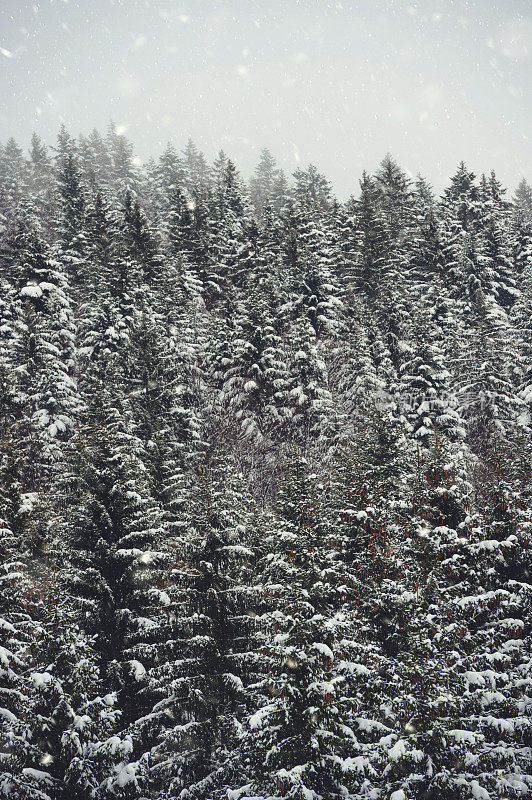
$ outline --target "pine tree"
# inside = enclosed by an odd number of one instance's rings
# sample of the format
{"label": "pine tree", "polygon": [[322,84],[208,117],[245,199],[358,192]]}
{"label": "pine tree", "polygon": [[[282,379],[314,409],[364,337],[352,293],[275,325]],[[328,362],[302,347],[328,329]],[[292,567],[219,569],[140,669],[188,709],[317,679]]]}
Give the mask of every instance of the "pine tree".
{"label": "pine tree", "polygon": [[532,221],[532,189],[524,178],[520,182],[516,190],[514,197],[514,204],[524,215],[529,222]]}
{"label": "pine tree", "polygon": [[531,348],[532,334],[531,326],[532,314],[532,261],[527,266],[523,279],[522,293],[513,310],[512,318],[515,326],[517,342],[518,368],[518,384],[519,398],[524,402],[526,417],[524,421],[526,425],[530,426],[532,419],[532,370],[531,366],[532,360],[532,352]]}
{"label": "pine tree", "polygon": [[492,172],[489,181],[482,175],[480,190],[480,224],[486,252],[493,274],[493,288],[494,294],[499,304],[506,309],[510,308],[518,296],[515,278],[512,273],[513,269],[511,247],[508,232],[508,205],[502,198],[505,191]]}
{"label": "pine tree", "polygon": [[137,190],[138,178],[133,162],[133,147],[123,134],[119,134],[115,125],[111,122],[108,128],[106,140],[110,163],[113,186],[119,198],[123,197],[125,193]]}
{"label": "pine tree", "polygon": [[174,555],[164,587],[164,601],[167,606],[167,620],[161,631],[158,662],[149,673],[157,700],[152,713],[139,721],[140,727],[151,729],[154,743],[148,758],[151,790],[160,793],[169,790],[184,798],[218,797],[227,781],[231,751],[236,742],[238,707],[245,702],[241,659],[249,660],[249,654],[239,652],[238,640],[249,646],[250,621],[242,614],[235,579],[236,564],[252,552],[240,544],[239,532],[244,530],[247,513],[245,497],[233,490],[229,479],[222,481],[219,465],[206,463],[189,495],[191,502],[189,512],[182,512],[173,537]]}
{"label": "pine tree", "polygon": [[[65,477],[70,514],[67,522],[69,571],[67,581],[79,624],[93,640],[95,653],[94,661],[108,690],[117,692],[120,712],[120,727],[113,726],[114,744],[103,742],[93,755],[96,770],[111,793],[126,785],[132,790],[141,791],[146,779],[143,756],[146,742],[132,739],[128,729],[151,707],[151,696],[138,693],[145,684],[147,672],[156,659],[150,615],[153,603],[152,590],[161,581],[166,562],[162,539],[163,529],[159,506],[149,496],[140,442],[127,429],[128,416],[124,400],[116,401],[115,378],[111,359],[101,360],[99,373],[93,377],[86,410],[79,430],[71,441]],[[115,753],[123,758],[117,766],[111,757]]]}
{"label": "pine tree", "polygon": [[111,158],[107,142],[96,129],[93,129],[87,138],[80,136],[79,143],[79,151],[80,165],[82,170],[84,182],[94,192],[103,191],[109,187],[111,176]]}
{"label": "pine tree", "polygon": [[471,421],[469,434],[474,448],[483,446],[485,439],[495,435],[505,436],[508,426],[514,424],[519,404],[514,395],[509,374],[509,359],[504,357],[508,347],[509,331],[506,318],[499,314],[495,305],[485,300],[482,290],[478,289],[475,298],[474,310],[476,326],[472,335],[472,347],[461,377],[462,383],[460,388],[462,399],[463,416]]}
{"label": "pine tree", "polygon": [[184,186],[189,195],[194,199],[196,203],[201,199],[205,200],[211,189],[212,177],[211,171],[206,162],[204,155],[197,148],[190,138],[183,153]]}
{"label": "pine tree", "polygon": [[410,181],[405,174],[391,156],[387,153],[375,175],[375,183],[378,193],[379,203],[387,223],[387,228],[392,239],[395,240],[406,232],[412,211],[411,206],[412,201],[410,185]]}
{"label": "pine tree", "polygon": [[446,188],[442,202],[446,210],[448,209],[456,218],[460,224],[463,230],[469,230],[471,226],[476,220],[478,216],[478,212],[479,192],[478,187],[475,183],[475,173],[468,171],[464,162],[461,162],[457,171],[452,177],[450,186]]}
{"label": "pine tree", "polygon": [[151,231],[147,220],[141,208],[138,200],[133,201],[132,196],[128,190],[125,195],[124,206],[123,237],[127,254],[139,267],[141,280],[149,286],[159,277],[161,266],[161,261],[156,240]]}
{"label": "pine tree", "polygon": [[3,797],[19,796],[39,800],[49,800],[52,787],[52,778],[43,768],[42,758],[44,754],[32,737],[31,723],[28,718],[33,700],[28,673],[33,665],[30,650],[39,637],[38,609],[29,601],[35,589],[35,583],[31,578],[20,536],[15,536],[9,518],[13,519],[19,511],[20,487],[13,475],[13,462],[3,445],[1,454],[2,486],[0,493],[0,553],[1,561],[0,584],[1,593],[0,630],[1,643],[0,690],[0,704],[2,708],[0,731],[0,745],[2,757],[2,765],[0,771],[0,791]]}
{"label": "pine tree", "polygon": [[59,136],[55,169],[59,211],[59,218],[57,227],[59,236],[54,248],[57,258],[63,265],[70,284],[78,295],[83,289],[87,280],[85,255],[86,251],[85,218],[86,214],[86,193],[82,178],[77,147],[63,128]]}
{"label": "pine tree", "polygon": [[306,461],[296,451],[287,461],[279,502],[279,521],[271,536],[272,551],[266,556],[259,572],[266,596],[273,596],[274,604],[260,616],[265,633],[260,651],[260,666],[265,675],[253,688],[256,699],[254,712],[247,718],[242,735],[245,777],[251,781],[239,791],[252,795],[285,798],[338,798],[346,795],[360,764],[350,754],[355,751],[356,736],[345,722],[346,709],[353,700],[345,694],[346,674],[350,669],[341,650],[351,645],[344,637],[346,626],[342,615],[331,615],[330,602],[333,589],[329,584],[322,538],[324,533],[319,512],[319,487],[314,486]]}
{"label": "pine tree", "polygon": [[47,148],[37,134],[33,133],[31,141],[30,156],[30,163],[31,175],[30,182],[33,201],[38,212],[41,224],[45,230],[49,230],[51,225],[54,210],[55,194],[53,182],[52,165]]}
{"label": "pine tree", "polygon": [[326,367],[317,349],[315,332],[309,321],[304,317],[300,317],[294,326],[290,344],[287,385],[282,395],[281,403],[287,410],[287,421],[286,426],[289,437],[305,446],[312,438],[318,438],[325,432],[330,404],[330,394],[328,389]]}
{"label": "pine tree", "polygon": [[317,168],[311,164],[306,170],[298,169],[294,174],[295,181],[294,196],[297,202],[302,205],[309,206],[314,210],[320,212],[324,212],[328,210],[332,202],[331,195],[331,187],[325,176],[318,172]]}
{"label": "pine tree", "polygon": [[456,409],[457,404],[451,397],[451,375],[445,366],[445,354],[441,342],[442,336],[435,317],[437,299],[432,293],[419,303],[413,328],[413,341],[410,346],[410,357],[401,365],[401,390],[406,407],[406,414],[412,425],[412,434],[425,448],[432,438],[434,423],[450,439],[456,441],[465,436],[464,423]]}
{"label": "pine tree", "polygon": [[279,170],[277,167],[276,162],[269,150],[265,148],[262,150],[259,162],[255,170],[255,174],[250,181],[250,192],[252,201],[257,212],[260,216],[266,206],[271,206],[275,203],[276,197],[276,185],[279,175]]}
{"label": "pine tree", "polygon": [[265,283],[253,283],[251,279],[248,283],[248,295],[236,323],[233,344],[233,356],[226,368],[220,402],[227,405],[236,418],[246,440],[258,443],[274,435],[282,419],[281,398],[287,383],[287,375],[282,359],[281,338],[276,334],[268,302],[268,292],[274,290]]}
{"label": "pine tree", "polygon": [[358,297],[353,299],[351,307],[340,332],[340,340],[333,350],[329,368],[329,377],[330,389],[333,394],[335,406],[340,406],[352,421],[361,419],[373,397],[380,388],[374,361],[371,356],[369,336],[364,322],[368,309]]}
{"label": "pine tree", "polygon": [[11,136],[4,146],[0,147],[0,218],[14,215],[22,198],[27,196],[29,180],[29,172],[28,165],[22,150]]}
{"label": "pine tree", "polygon": [[22,222],[15,241],[14,266],[14,283],[11,288],[9,298],[13,320],[12,350],[9,360],[17,374],[16,395],[20,410],[14,428],[18,451],[26,463],[24,482],[34,488],[38,486],[53,462],[58,459],[62,443],[71,435],[79,400],[74,379],[75,353],[75,326],[70,302],[68,282],[59,264],[52,257],[49,250],[30,221]]}
{"label": "pine tree", "polygon": [[[285,251],[289,266],[288,280],[286,289],[288,297],[282,310],[284,314],[290,317],[305,314],[317,335],[321,336],[334,335],[337,329],[342,310],[342,302],[339,297],[340,291],[334,280],[334,265],[332,261],[326,226],[321,221],[309,198],[311,190],[303,195],[301,203],[288,209],[285,237]],[[317,205],[317,201],[311,201]]]}
{"label": "pine tree", "polygon": [[388,246],[384,219],[378,205],[378,191],[373,180],[365,174],[360,182],[361,193],[355,208],[355,226],[358,236],[356,249],[354,273],[355,284],[357,288],[365,293],[371,302],[379,293],[387,256]]}

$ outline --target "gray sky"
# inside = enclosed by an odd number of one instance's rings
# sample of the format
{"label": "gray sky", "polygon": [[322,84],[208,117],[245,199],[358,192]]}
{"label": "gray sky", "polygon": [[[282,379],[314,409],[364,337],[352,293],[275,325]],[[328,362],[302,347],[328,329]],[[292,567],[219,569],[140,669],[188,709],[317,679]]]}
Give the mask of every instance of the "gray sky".
{"label": "gray sky", "polygon": [[0,0],[0,143],[12,135],[26,149],[33,129],[52,145],[62,121],[73,135],[98,128],[103,134],[110,119],[134,142],[139,159],[159,155],[169,139],[181,149],[190,135],[210,160],[221,147],[235,160],[245,178],[251,174],[262,148],[267,146],[288,173],[311,162],[327,175],[341,200],[357,190],[362,169],[373,170],[388,150],[412,174],[420,172],[441,191],[461,159],[478,173],[493,169],[512,192],[521,176],[532,180],[532,0],[276,0]]}

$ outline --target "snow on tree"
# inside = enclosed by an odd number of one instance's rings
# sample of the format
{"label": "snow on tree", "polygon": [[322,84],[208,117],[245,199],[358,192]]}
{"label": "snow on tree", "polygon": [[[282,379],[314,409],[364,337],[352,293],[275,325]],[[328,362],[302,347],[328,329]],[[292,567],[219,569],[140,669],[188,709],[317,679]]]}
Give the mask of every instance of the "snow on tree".
{"label": "snow on tree", "polygon": [[76,329],[66,276],[31,222],[22,220],[15,238],[12,269],[14,278],[8,296],[13,324],[8,358],[17,376],[15,391],[19,410],[14,427],[19,452],[24,455],[28,488],[37,488],[54,461],[60,457],[61,445],[72,433],[79,401],[74,374]]}
{"label": "snow on tree", "polygon": [[266,150],[248,186],[230,156],[220,151],[211,166],[193,143],[167,146],[161,157],[140,166],[119,126],[73,138],[63,126],[52,154],[35,135],[27,157],[12,138],[0,148],[0,795],[8,800],[282,800],[470,800],[522,800],[530,794],[531,638],[531,293],[532,237],[529,184],[522,181],[511,202],[494,172],[477,178],[462,162],[440,198],[420,175],[414,182],[388,154],[373,175],[363,174],[358,197],[338,202],[326,177],[310,164],[287,179]]}

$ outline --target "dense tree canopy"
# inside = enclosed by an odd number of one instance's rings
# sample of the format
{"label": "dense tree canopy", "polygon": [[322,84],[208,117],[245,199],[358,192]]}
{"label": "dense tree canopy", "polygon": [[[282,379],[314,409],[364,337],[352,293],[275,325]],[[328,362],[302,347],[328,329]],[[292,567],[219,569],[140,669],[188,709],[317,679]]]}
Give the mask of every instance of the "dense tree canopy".
{"label": "dense tree canopy", "polygon": [[12,138],[0,150],[0,797],[27,800],[521,800],[532,792],[531,548],[532,306],[532,190],[523,179],[511,201],[493,173],[478,178],[461,162],[440,199],[422,177],[411,181],[389,154],[373,175],[365,173],[346,204],[338,203],[326,178],[311,164],[288,180],[266,149],[248,186],[225,152],[210,165],[191,140],[181,153],[172,145],[142,170],[135,166],[132,144],[112,126],[75,139],[62,127],[53,152],[35,135],[27,156]]}

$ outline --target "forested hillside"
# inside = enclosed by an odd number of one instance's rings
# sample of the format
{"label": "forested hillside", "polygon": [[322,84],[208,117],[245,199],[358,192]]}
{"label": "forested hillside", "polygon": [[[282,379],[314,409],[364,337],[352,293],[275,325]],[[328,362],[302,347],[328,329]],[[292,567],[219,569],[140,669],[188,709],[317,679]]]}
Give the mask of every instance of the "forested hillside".
{"label": "forested hillside", "polygon": [[389,155],[374,174],[363,174],[347,203],[337,202],[325,177],[312,166],[286,178],[266,149],[248,186],[224,152],[210,165],[191,141],[182,152],[169,145],[160,159],[138,167],[131,144],[112,127],[74,139],[63,128],[53,149],[34,136],[27,156],[13,139],[0,147],[0,796],[15,800],[361,800],[524,800],[532,788],[531,532],[532,322],[532,190],[524,180],[511,200],[494,174],[475,176],[461,163],[440,198],[421,177],[411,181]]}

